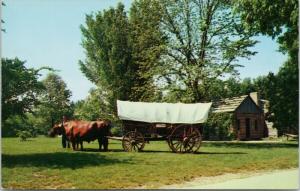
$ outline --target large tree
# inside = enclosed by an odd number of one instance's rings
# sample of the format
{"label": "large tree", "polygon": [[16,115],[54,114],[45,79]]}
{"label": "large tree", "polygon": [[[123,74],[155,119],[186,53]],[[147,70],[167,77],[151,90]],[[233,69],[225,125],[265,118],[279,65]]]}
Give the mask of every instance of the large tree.
{"label": "large tree", "polygon": [[4,121],[9,117],[15,115],[19,115],[23,116],[27,112],[31,112],[33,108],[38,102],[37,96],[43,89],[42,83],[38,81],[39,73],[40,69],[26,68],[25,61],[22,61],[17,58],[13,59],[1,59],[2,67],[2,121]]}
{"label": "large tree", "polygon": [[291,57],[292,57],[294,62],[298,61],[298,21],[298,1],[294,0],[236,0],[234,4],[236,12],[240,14],[244,25],[247,29],[259,34],[267,35],[277,39],[280,46],[280,50],[284,52],[288,52]]}
{"label": "large tree", "polygon": [[130,41],[132,48],[132,60],[133,64],[137,67],[136,78],[132,92],[131,96],[133,100],[138,101],[155,101],[159,100],[161,96],[159,91],[155,85],[155,76],[157,73],[155,69],[161,58],[162,54],[165,50],[166,39],[163,33],[160,29],[160,25],[162,17],[161,9],[159,1],[153,0],[139,0],[132,3],[130,10],[129,20],[131,29],[130,30]]}
{"label": "large tree", "polygon": [[298,51],[299,47],[298,42],[299,40],[298,27],[299,29],[298,18],[299,11],[298,6],[298,1],[294,0],[235,0],[235,9],[241,16],[244,26],[256,34],[261,34],[271,36],[272,38],[276,38],[280,46],[280,50],[284,53],[288,53],[288,59],[279,70],[278,74],[270,74],[264,79],[259,80],[263,86],[261,89],[266,99],[270,99],[270,120],[274,122],[275,127],[279,130],[279,135],[287,132],[298,133],[299,112],[298,110],[299,104],[298,99],[299,93],[299,89],[298,85],[299,81],[298,68]]}
{"label": "large tree", "polygon": [[30,116],[34,113],[35,109],[40,102],[39,97],[45,89],[45,88],[42,82],[38,80],[40,75],[39,73],[42,69],[53,70],[47,67],[43,67],[38,69],[30,68],[25,67],[25,61],[22,61],[17,58],[13,59],[1,59],[2,67],[2,113],[2,136],[14,136],[21,132],[30,132],[33,136],[37,131],[30,121]]}
{"label": "large tree", "polygon": [[61,122],[64,115],[68,116],[72,116],[72,106],[70,100],[71,95],[71,91],[68,89],[66,84],[59,75],[50,72],[42,82],[45,88],[45,91],[41,95],[39,99],[40,103],[36,109],[35,108],[35,113],[38,118],[42,118],[44,122],[40,123],[43,124],[44,128],[45,131],[52,127],[53,127],[54,123]]}
{"label": "large tree", "polygon": [[249,50],[257,41],[251,40],[252,34],[244,29],[238,16],[232,13],[231,5],[231,1],[221,0],[164,0],[160,2],[162,10],[162,23],[161,28],[168,39],[167,52],[161,59],[162,63],[158,66],[162,79],[158,84],[161,84],[165,82],[169,85],[166,88],[174,87],[188,95],[190,99],[184,99],[190,102],[206,101],[206,94],[211,86],[210,82],[225,75],[230,75],[235,73],[238,66],[238,58],[244,57],[247,58],[255,53]]}
{"label": "large tree", "polygon": [[274,122],[274,127],[278,129],[278,134],[281,135],[285,133],[298,133],[299,127],[298,125],[299,121],[299,113],[298,109],[299,103],[298,97],[299,93],[298,84],[298,68],[294,67],[294,63],[290,60],[286,61],[277,74],[270,73],[266,76],[255,79],[254,82],[255,89],[260,93],[262,98],[269,100],[269,111],[267,116],[266,116],[268,120]]}
{"label": "large tree", "polygon": [[160,94],[154,83],[155,79],[154,77],[155,73],[153,69],[158,62],[160,58],[161,53],[164,49],[164,39],[163,34],[160,30],[160,24],[161,16],[159,11],[160,7],[158,2],[154,0],[142,0],[133,2],[130,12],[129,19],[124,9],[124,5],[119,3],[116,8],[111,8],[95,14],[88,15],[86,18],[86,25],[81,27],[83,37],[82,45],[86,51],[86,59],[79,62],[82,71],[87,77],[91,81],[96,85],[98,89],[103,91],[101,99],[109,109],[106,111],[116,114],[116,99],[140,101],[153,101],[160,98]]}
{"label": "large tree", "polygon": [[106,96],[102,98],[110,104],[106,105],[113,111],[116,111],[115,106],[116,99],[129,100],[131,93],[131,89],[136,79],[136,72],[137,68],[133,65],[131,53],[132,49],[129,40],[130,28],[128,18],[124,9],[124,6],[120,2],[117,7],[107,10],[86,16],[86,26],[81,26],[83,37],[82,45],[86,52],[86,59],[79,62],[81,70],[89,80],[99,87],[104,91]]}

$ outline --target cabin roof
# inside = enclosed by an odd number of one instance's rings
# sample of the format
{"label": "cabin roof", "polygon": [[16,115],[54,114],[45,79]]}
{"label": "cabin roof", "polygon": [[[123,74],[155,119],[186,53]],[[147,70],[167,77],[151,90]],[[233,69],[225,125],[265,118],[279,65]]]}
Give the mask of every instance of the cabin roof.
{"label": "cabin roof", "polygon": [[213,101],[212,107],[212,111],[213,113],[224,112],[234,112],[248,96],[249,95],[243,95],[243,96],[228,98],[224,99],[214,102]]}

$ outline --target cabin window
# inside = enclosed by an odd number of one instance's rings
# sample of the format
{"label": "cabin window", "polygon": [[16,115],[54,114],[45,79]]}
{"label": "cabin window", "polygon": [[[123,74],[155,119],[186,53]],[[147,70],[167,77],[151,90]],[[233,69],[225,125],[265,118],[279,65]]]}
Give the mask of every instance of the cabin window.
{"label": "cabin window", "polygon": [[255,127],[254,125],[256,132],[258,129],[258,123],[256,119],[255,122]]}
{"label": "cabin window", "polygon": [[240,128],[240,119],[238,119],[237,122],[237,129],[239,132]]}

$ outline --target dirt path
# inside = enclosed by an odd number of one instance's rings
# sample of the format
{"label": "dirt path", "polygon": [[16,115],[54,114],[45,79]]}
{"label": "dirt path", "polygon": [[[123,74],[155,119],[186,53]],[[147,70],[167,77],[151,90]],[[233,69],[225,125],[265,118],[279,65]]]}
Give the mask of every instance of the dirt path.
{"label": "dirt path", "polygon": [[247,174],[237,173],[239,174],[228,174],[212,177],[204,177],[193,180],[195,181],[187,182],[182,184],[172,185],[161,187],[161,189],[299,189],[299,169],[288,169],[286,170],[278,170],[272,171]]}

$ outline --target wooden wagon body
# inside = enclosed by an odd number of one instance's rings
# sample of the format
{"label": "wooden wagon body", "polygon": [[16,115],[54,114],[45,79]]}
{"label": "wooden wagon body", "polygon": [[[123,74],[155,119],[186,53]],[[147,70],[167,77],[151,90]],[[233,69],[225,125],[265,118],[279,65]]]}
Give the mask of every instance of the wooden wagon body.
{"label": "wooden wagon body", "polygon": [[201,122],[202,123],[206,121],[211,105],[211,103],[185,104],[180,103],[176,104],[160,103],[127,102],[118,100],[117,104],[118,108],[118,115],[123,124],[122,130],[123,128],[122,146],[125,151],[141,151],[148,141],[166,140],[170,148],[174,152],[178,152],[182,153],[189,152],[195,152],[200,148],[202,139],[200,131]]}

